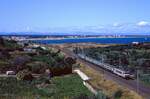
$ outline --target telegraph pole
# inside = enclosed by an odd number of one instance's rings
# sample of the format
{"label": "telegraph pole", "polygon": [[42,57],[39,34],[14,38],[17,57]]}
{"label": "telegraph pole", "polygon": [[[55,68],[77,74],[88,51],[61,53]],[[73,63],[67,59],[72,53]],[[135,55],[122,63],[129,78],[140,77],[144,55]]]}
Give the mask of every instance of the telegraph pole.
{"label": "telegraph pole", "polygon": [[102,58],[101,62],[104,63],[104,57],[102,53],[101,58]]}
{"label": "telegraph pole", "polygon": [[119,68],[121,68],[121,62],[122,64],[121,59],[121,55],[119,55]]}

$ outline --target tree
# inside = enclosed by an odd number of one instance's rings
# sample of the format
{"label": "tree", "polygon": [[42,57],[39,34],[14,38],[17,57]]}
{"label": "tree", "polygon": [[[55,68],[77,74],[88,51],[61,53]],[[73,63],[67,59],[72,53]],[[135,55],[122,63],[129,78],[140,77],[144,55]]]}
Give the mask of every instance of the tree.
{"label": "tree", "polygon": [[3,46],[4,46],[4,39],[0,37],[0,45]]}
{"label": "tree", "polygon": [[65,62],[65,63],[71,66],[76,63],[76,59],[73,59],[72,57],[68,57],[64,60]]}
{"label": "tree", "polygon": [[62,53],[58,53],[60,54],[58,54],[53,58],[58,62],[63,61],[65,57]]}
{"label": "tree", "polygon": [[42,62],[39,62],[35,61],[37,62],[28,63],[27,66],[33,74],[34,73],[40,74],[44,73],[47,67],[48,67],[46,63]]}

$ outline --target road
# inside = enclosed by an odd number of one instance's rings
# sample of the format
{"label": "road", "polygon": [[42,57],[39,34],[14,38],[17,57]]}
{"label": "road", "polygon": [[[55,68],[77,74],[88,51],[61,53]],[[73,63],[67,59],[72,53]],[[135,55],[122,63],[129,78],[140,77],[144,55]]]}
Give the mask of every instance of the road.
{"label": "road", "polygon": [[100,71],[98,72],[102,71],[104,72],[104,76],[108,79],[115,81],[117,83],[122,86],[129,88],[129,89],[134,91],[141,95],[146,99],[150,99],[150,87],[145,85],[141,83],[139,83],[139,88],[137,88],[137,81],[135,80],[127,80],[120,77],[116,75],[101,68],[99,66],[86,61],[80,58],[71,51],[66,48],[62,48],[56,47],[55,48],[59,49],[57,48],[61,49],[62,53],[63,51],[67,56],[71,56],[72,57],[77,58],[77,60],[85,65],[90,67],[96,70],[96,71]]}

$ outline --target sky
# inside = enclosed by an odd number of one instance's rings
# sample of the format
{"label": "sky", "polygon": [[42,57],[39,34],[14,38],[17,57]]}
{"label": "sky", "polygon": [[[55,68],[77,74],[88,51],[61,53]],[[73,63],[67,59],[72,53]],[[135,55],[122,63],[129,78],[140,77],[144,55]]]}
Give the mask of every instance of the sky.
{"label": "sky", "polygon": [[139,34],[141,33],[150,35],[150,12],[149,14],[150,8],[150,0],[0,0],[0,32],[67,32],[87,32],[106,33],[120,33]]}

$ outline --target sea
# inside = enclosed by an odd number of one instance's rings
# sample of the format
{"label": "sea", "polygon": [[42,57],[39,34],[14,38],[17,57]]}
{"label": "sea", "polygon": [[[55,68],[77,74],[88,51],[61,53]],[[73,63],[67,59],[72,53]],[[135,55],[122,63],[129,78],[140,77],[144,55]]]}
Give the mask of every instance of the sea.
{"label": "sea", "polygon": [[108,44],[128,44],[134,42],[141,42],[139,43],[149,42],[150,44],[150,37],[144,38],[146,37],[137,38],[133,37],[135,38],[70,38],[64,39],[50,40],[35,40],[32,42],[43,44],[57,44],[72,43],[93,43]]}

